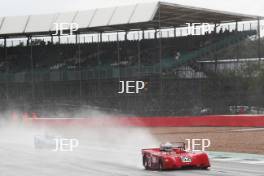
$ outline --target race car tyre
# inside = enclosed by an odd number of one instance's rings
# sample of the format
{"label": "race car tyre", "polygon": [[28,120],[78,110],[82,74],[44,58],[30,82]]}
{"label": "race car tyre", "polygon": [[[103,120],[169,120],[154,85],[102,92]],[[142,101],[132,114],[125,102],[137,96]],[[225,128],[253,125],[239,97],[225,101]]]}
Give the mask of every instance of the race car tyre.
{"label": "race car tyre", "polygon": [[163,163],[160,159],[159,164],[159,169],[160,171],[164,170],[163,165]]}
{"label": "race car tyre", "polygon": [[144,156],[143,159],[143,164],[146,170],[149,170],[150,168],[149,164],[150,162],[148,158]]}
{"label": "race car tyre", "polygon": [[208,166],[204,166],[206,167],[201,167],[202,170],[208,170]]}

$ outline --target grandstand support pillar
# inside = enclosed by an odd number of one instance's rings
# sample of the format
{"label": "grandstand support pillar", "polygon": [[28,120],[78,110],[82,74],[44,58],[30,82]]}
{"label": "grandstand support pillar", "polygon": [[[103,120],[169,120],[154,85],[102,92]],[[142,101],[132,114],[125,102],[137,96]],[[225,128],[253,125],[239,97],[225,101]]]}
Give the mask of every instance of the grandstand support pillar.
{"label": "grandstand support pillar", "polygon": [[[235,96],[235,103],[238,104],[239,104],[240,99],[239,90],[240,90],[239,86],[240,88],[239,83],[239,79],[236,78],[235,81],[235,93],[236,91]],[[236,63],[236,70],[238,73],[239,65],[239,43],[238,43],[235,48],[237,62]],[[236,21],[235,26],[235,35],[237,35],[238,31],[238,21]]]}
{"label": "grandstand support pillar", "polygon": [[[8,80],[6,80],[5,85],[6,92],[5,90],[6,97],[6,100],[9,100],[9,85]],[[5,53],[4,58],[5,62],[7,59],[7,37],[5,37],[4,40],[4,51],[5,52],[4,55]],[[9,69],[7,66],[5,69],[6,74],[8,75],[9,73]]]}
{"label": "grandstand support pillar", "polygon": [[[239,44],[237,44],[236,47],[236,53],[237,63],[237,67],[238,69],[239,61]],[[235,34],[237,34],[238,30],[238,21],[236,21],[235,26]]]}
{"label": "grandstand support pillar", "polygon": [[96,53],[97,57],[97,61],[99,64],[100,60],[100,52],[102,40],[101,41],[101,36],[99,33],[97,36],[97,55]]}
{"label": "grandstand support pillar", "polygon": [[174,36],[176,39],[177,35],[177,29],[178,28],[174,27]]}
{"label": "grandstand support pillar", "polygon": [[53,41],[54,43],[54,39],[52,34],[51,37],[51,43],[54,44]]}
{"label": "grandstand support pillar", "polygon": [[260,21],[260,17],[258,17],[257,26],[257,31],[258,45],[258,55],[259,65],[260,67],[261,59],[261,45],[260,47],[261,43],[261,38],[260,31],[261,33]]}
{"label": "grandstand support pillar", "polygon": [[[217,54],[213,51],[213,57],[215,62],[214,65],[214,71],[216,74],[217,71],[218,66],[217,68],[218,65]],[[217,23],[215,23],[214,26],[214,35],[216,35],[217,31]]]}
{"label": "grandstand support pillar", "polygon": [[120,47],[119,38],[119,34],[117,31],[117,58],[118,62],[116,63],[118,63],[119,77],[119,82],[120,80],[120,75],[121,77],[120,72]]}
{"label": "grandstand support pillar", "polygon": [[32,102],[34,105],[35,101],[34,103],[35,99],[35,86],[34,73],[34,69],[33,54],[33,49],[32,42],[32,38],[30,35],[28,38],[28,41],[30,41],[30,55],[31,71],[31,85],[32,91],[31,89]]}
{"label": "grandstand support pillar", "polygon": [[161,31],[162,27],[161,18],[161,11],[160,4],[159,2],[158,19],[158,27],[159,37],[158,41],[159,51],[159,111],[160,111],[159,113],[163,111],[163,92],[162,77],[163,73],[162,66],[162,55],[163,57],[162,48],[162,35]]}
{"label": "grandstand support pillar", "polygon": [[145,32],[146,31],[142,30],[142,38],[144,41],[145,37]]}
{"label": "grandstand support pillar", "polygon": [[138,75],[140,78],[141,74],[141,43],[140,38],[137,43],[137,50],[138,64]]}
{"label": "grandstand support pillar", "polygon": [[4,36],[4,48],[6,48],[7,40],[6,36],[5,38]]}
{"label": "grandstand support pillar", "polygon": [[8,38],[4,37],[4,46],[5,56],[5,60],[7,56],[7,39]]}
{"label": "grandstand support pillar", "polygon": [[128,59],[128,48],[127,37],[128,33],[129,32],[125,31],[124,41],[125,41],[124,45],[125,49],[124,47],[125,51],[125,55],[127,61]]}
{"label": "grandstand support pillar", "polygon": [[102,40],[103,36],[102,38],[103,33],[101,31],[99,34],[99,42],[102,43]]}
{"label": "grandstand support pillar", "polygon": [[59,33],[58,38],[58,43],[61,44],[61,35]]}
{"label": "grandstand support pillar", "polygon": [[31,39],[30,36],[28,36],[27,39],[27,45],[28,47],[30,42],[30,45],[32,41],[29,40]]}
{"label": "grandstand support pillar", "polygon": [[78,67],[79,73],[79,100],[81,106],[82,100],[82,77],[81,62],[81,49],[80,36],[77,32],[76,34],[76,42],[78,43],[76,43],[78,47],[78,65],[79,69]]}
{"label": "grandstand support pillar", "polygon": [[129,40],[128,39],[128,31],[125,31],[125,41]]}
{"label": "grandstand support pillar", "polygon": [[[121,87],[120,86],[122,85],[119,84],[121,80],[121,76],[120,63],[120,50],[119,35],[117,31],[117,39],[116,44],[117,52],[117,56],[118,70],[118,86],[119,86],[118,88],[120,91]],[[120,102],[119,101],[118,107],[120,110],[121,106]]]}

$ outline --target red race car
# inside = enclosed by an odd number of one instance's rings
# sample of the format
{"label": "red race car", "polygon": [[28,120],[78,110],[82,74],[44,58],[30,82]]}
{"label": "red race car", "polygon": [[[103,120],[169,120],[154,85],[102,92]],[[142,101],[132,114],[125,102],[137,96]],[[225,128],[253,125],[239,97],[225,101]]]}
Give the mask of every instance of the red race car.
{"label": "red race car", "polygon": [[158,148],[142,149],[143,161],[143,166],[144,166],[146,170],[168,170],[172,169],[189,168],[194,168],[209,169],[207,168],[211,166],[210,165],[209,159],[207,154],[203,152],[196,153],[194,152],[187,152],[185,149],[185,143],[183,142],[178,142],[173,144],[169,143],[161,144],[160,148]]}

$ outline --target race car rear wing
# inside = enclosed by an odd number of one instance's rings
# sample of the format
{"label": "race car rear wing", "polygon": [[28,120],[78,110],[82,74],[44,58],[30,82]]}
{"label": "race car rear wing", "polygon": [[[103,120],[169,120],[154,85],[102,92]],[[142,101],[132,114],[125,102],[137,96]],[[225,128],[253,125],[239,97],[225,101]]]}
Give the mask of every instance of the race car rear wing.
{"label": "race car rear wing", "polygon": [[[173,148],[178,149],[185,150],[186,148],[186,144],[183,142],[171,142],[171,143],[173,146]],[[144,151],[150,150],[153,151],[158,151],[161,149],[159,148],[145,148],[147,149],[142,149],[142,153]]]}
{"label": "race car rear wing", "polygon": [[171,143],[173,146],[173,148],[176,148],[184,150],[186,149],[186,144],[183,142],[171,142]]}

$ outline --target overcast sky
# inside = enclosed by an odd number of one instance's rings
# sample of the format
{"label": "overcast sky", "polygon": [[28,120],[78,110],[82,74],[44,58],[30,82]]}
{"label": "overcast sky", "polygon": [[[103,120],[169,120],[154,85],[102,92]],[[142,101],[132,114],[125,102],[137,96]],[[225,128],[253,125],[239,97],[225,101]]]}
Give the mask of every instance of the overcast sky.
{"label": "overcast sky", "polygon": [[[19,15],[40,14],[69,11],[82,10],[94,8],[106,7],[120,5],[131,4],[141,2],[148,2],[154,0],[0,0],[0,16],[15,16]],[[167,1],[182,4],[196,6],[207,8],[230,11],[249,14],[260,15],[264,16],[264,0],[164,0]]]}

